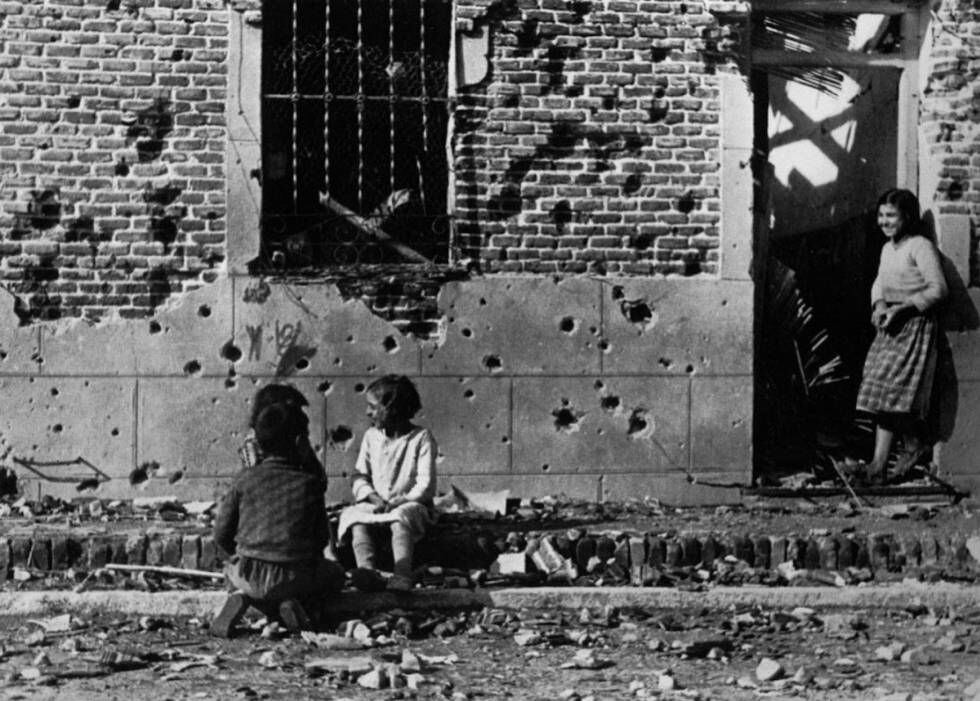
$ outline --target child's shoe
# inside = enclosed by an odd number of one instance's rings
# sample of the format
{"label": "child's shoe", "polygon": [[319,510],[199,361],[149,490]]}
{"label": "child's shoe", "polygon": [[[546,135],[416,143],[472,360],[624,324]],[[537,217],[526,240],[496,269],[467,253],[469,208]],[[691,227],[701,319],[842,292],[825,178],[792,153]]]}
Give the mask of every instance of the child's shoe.
{"label": "child's shoe", "polygon": [[228,596],[220,611],[211,623],[210,630],[212,635],[223,638],[230,638],[235,627],[240,621],[250,605],[247,597],[242,592],[235,592]]}
{"label": "child's shoe", "polygon": [[386,581],[377,570],[366,568],[356,568],[349,573],[351,583],[355,588],[364,593],[368,593],[384,591],[386,587]]}
{"label": "child's shoe", "polygon": [[279,616],[286,629],[294,634],[305,630],[312,630],[312,625],[308,615],[302,605],[297,601],[293,599],[289,599],[280,603],[279,610]]}
{"label": "child's shoe", "polygon": [[411,591],[414,587],[414,583],[410,577],[398,574],[394,574],[387,582],[387,590],[397,592],[406,592]]}

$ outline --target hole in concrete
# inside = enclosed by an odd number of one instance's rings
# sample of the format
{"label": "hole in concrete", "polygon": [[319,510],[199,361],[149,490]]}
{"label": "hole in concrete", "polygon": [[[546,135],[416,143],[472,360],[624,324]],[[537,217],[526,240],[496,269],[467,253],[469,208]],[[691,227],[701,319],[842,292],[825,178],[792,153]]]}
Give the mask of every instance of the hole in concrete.
{"label": "hole in concrete", "polygon": [[670,369],[674,362],[667,358],[662,357],[658,359],[658,364],[662,366],[662,367],[666,369]]}
{"label": "hole in concrete", "polygon": [[612,286],[611,295],[613,300],[619,300],[625,297],[624,287],[618,285]]}
{"label": "hole in concrete", "polygon": [[550,465],[548,464],[543,464],[541,468],[543,472],[548,472],[550,469]]}
{"label": "hole in concrete", "polygon": [[237,387],[237,381],[232,378],[227,378],[224,382],[224,386],[228,389],[233,389]]}
{"label": "hole in concrete", "polygon": [[463,396],[467,399],[471,399],[473,398],[475,393],[472,389],[468,389],[464,391]]}
{"label": "hole in concrete", "polygon": [[728,302],[728,300],[727,299],[723,299],[722,301],[721,299],[721,306],[727,306]]}
{"label": "hole in concrete", "polygon": [[347,342],[350,343],[354,343],[355,339],[356,338],[352,335],[349,335],[346,339]]}
{"label": "hole in concrete", "polygon": [[636,438],[649,433],[651,429],[651,424],[649,419],[647,410],[641,407],[633,409],[628,420],[628,428],[627,435]]}
{"label": "hole in concrete", "polygon": [[578,431],[580,427],[579,423],[582,413],[566,406],[551,411],[554,418],[554,424],[557,431],[564,433],[570,433]]}
{"label": "hole in concrete", "polygon": [[387,353],[391,354],[397,352],[399,348],[399,345],[397,341],[394,337],[389,335],[384,339],[382,343],[383,347]]}
{"label": "hole in concrete", "polygon": [[602,338],[597,344],[599,349],[604,353],[609,351],[611,346],[608,340]]}
{"label": "hole in concrete", "polygon": [[619,396],[610,395],[600,398],[600,406],[607,411],[614,411],[620,407],[621,402]]}
{"label": "hole in concrete", "polygon": [[328,434],[330,444],[335,447],[345,451],[349,448],[353,441],[354,435],[352,431],[349,427],[342,425],[329,429]]}
{"label": "hole in concrete", "polygon": [[487,301],[486,299],[481,297],[479,300],[479,306],[485,306],[487,305]]}
{"label": "hole in concrete", "polygon": [[211,314],[211,310],[210,306],[206,304],[203,304],[198,307],[198,315],[204,318],[208,318]]}
{"label": "hole in concrete", "polygon": [[243,355],[243,351],[230,340],[222,346],[220,353],[221,357],[229,362],[236,363],[240,361]]}
{"label": "hole in concrete", "polygon": [[56,388],[52,387],[50,391],[51,396],[58,396],[60,391]]}
{"label": "hole in concrete", "polygon": [[594,383],[594,388],[597,390],[601,390],[605,387],[604,382],[600,380],[596,380]]}
{"label": "hole in concrete", "polygon": [[577,327],[577,321],[572,317],[565,316],[559,323],[559,329],[566,334],[570,334],[574,333]]}
{"label": "hole in concrete", "polygon": [[646,326],[653,318],[653,311],[647,303],[641,300],[635,300],[633,301],[622,301],[620,305],[621,311],[625,318],[632,323]]}
{"label": "hole in concrete", "polygon": [[603,435],[604,433],[604,429],[602,428],[597,428],[596,433],[598,435]]}
{"label": "hole in concrete", "polygon": [[174,484],[178,482],[182,479],[184,475],[183,471],[178,470],[171,475],[168,480],[169,484]]}
{"label": "hole in concrete", "polygon": [[132,470],[129,476],[129,481],[132,486],[136,486],[145,482],[150,478],[151,474],[159,469],[159,464],[155,462],[144,462],[136,468]]}
{"label": "hole in concrete", "polygon": [[354,385],[354,389],[355,393],[363,393],[365,389],[365,385],[362,383],[357,383]]}
{"label": "hole in concrete", "polygon": [[463,328],[461,331],[461,335],[465,337],[466,338],[471,338],[473,334],[472,330],[469,328]]}
{"label": "hole in concrete", "polygon": [[686,366],[685,371],[688,374],[693,374],[695,371],[695,367],[690,364]]}
{"label": "hole in concrete", "polygon": [[161,324],[155,320],[151,320],[149,323],[149,334],[156,334],[161,332],[162,328]]}
{"label": "hole in concrete", "polygon": [[501,439],[501,443],[506,444],[510,442],[510,441],[509,437],[505,436],[504,435]]}
{"label": "hole in concrete", "polygon": [[187,362],[183,368],[184,373],[188,375],[197,375],[201,373],[202,369],[200,362],[195,359]]}
{"label": "hole in concrete", "polygon": [[332,383],[329,381],[323,381],[317,385],[317,392],[327,394],[332,390]]}
{"label": "hole in concrete", "polygon": [[110,434],[114,437],[118,436],[120,432],[118,428],[117,427],[113,427],[110,432]]}
{"label": "hole in concrete", "polygon": [[309,359],[305,357],[301,357],[296,361],[295,366],[297,370],[303,370],[307,369],[310,365]]}
{"label": "hole in concrete", "polygon": [[55,433],[61,433],[63,430],[63,425],[59,423],[60,424],[55,424],[53,425],[51,430]]}
{"label": "hole in concrete", "polygon": [[488,355],[483,357],[483,365],[489,372],[499,372],[502,368],[502,361],[497,355]]}

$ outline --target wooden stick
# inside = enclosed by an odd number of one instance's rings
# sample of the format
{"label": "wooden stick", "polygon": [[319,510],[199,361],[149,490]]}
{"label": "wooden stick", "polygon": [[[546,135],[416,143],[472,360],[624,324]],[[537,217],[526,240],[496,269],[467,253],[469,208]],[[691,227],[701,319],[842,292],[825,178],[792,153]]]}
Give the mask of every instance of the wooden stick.
{"label": "wooden stick", "polygon": [[165,566],[159,566],[115,564],[107,564],[103,569],[110,570],[128,572],[145,572],[175,576],[207,578],[221,580],[225,577],[224,573],[208,571]]}
{"label": "wooden stick", "polygon": [[320,200],[323,205],[335,213],[345,218],[354,226],[381,243],[393,249],[407,259],[419,263],[432,264],[431,260],[409,247],[395,240],[385,231],[359,215],[339,202],[327,196],[321,196]]}
{"label": "wooden stick", "polygon": [[[859,507],[862,503],[862,499],[856,493],[842,470],[839,466],[837,460],[831,457],[830,461],[838,476]],[[866,500],[864,500],[865,505],[870,506],[870,503]]]}

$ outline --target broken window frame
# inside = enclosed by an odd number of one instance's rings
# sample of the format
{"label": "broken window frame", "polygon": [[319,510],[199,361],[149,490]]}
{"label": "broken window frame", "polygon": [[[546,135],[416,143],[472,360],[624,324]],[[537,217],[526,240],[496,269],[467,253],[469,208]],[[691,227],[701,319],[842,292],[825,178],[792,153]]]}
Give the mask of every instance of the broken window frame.
{"label": "broken window frame", "polygon": [[[455,57],[454,6],[451,0],[393,0],[380,4],[365,0],[264,0],[260,86],[261,150],[260,259],[268,266],[284,269],[313,268],[324,271],[362,265],[452,264],[455,238],[453,173],[450,145],[455,89]],[[369,113],[388,130],[372,128],[365,116]],[[415,181],[406,174],[405,161],[413,162]],[[343,178],[356,184],[353,188],[337,186]],[[406,21],[406,12],[418,11],[413,23]],[[371,148],[378,157],[370,162],[364,153]],[[347,157],[336,156],[341,145],[349,149]],[[309,19],[318,15],[323,26],[310,25]],[[323,151],[317,162],[312,154]]]}

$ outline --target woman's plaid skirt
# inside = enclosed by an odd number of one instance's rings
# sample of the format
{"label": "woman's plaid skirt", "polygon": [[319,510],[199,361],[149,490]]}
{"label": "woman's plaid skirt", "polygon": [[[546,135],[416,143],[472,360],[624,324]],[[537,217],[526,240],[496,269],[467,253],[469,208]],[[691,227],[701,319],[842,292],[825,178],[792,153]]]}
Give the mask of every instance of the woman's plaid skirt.
{"label": "woman's plaid skirt", "polygon": [[938,324],[933,314],[911,316],[897,332],[888,332],[880,328],[867,354],[856,404],[857,410],[873,413],[892,413],[909,414],[924,420],[928,415],[937,358]]}

